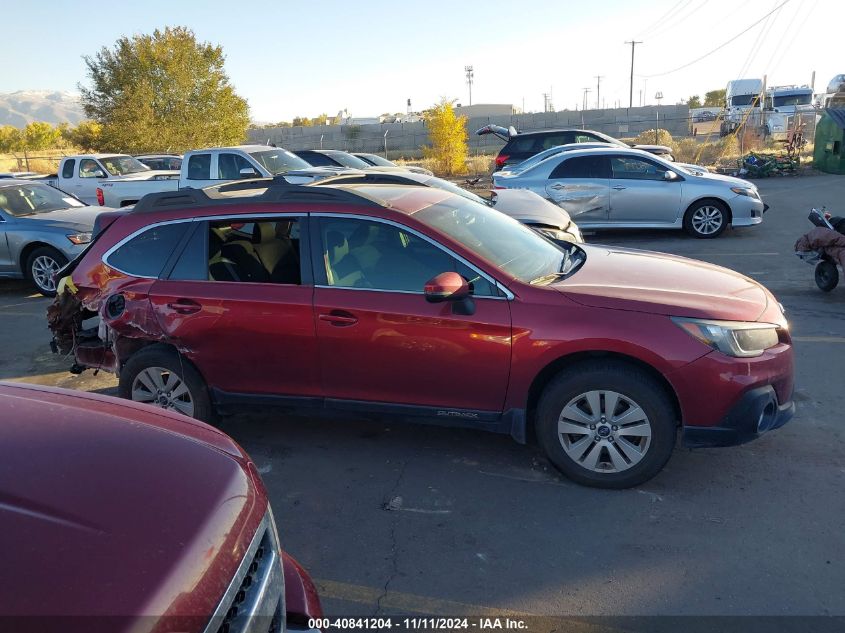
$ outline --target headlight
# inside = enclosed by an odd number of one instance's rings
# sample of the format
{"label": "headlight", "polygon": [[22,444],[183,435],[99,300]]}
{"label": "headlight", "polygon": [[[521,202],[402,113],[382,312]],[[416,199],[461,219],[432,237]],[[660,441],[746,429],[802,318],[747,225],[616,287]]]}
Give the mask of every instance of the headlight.
{"label": "headlight", "polygon": [[86,244],[90,242],[92,238],[92,233],[88,232],[86,233],[70,234],[66,237],[75,245]]}
{"label": "headlight", "polygon": [[765,350],[777,345],[780,339],[777,326],[769,323],[704,320],[678,317],[672,317],[672,321],[692,336],[706,345],[727,355],[735,357],[753,357],[761,355]]}
{"label": "headlight", "polygon": [[759,195],[758,191],[754,188],[741,187],[731,187],[731,191],[739,195],[747,196],[752,198],[759,199]]}

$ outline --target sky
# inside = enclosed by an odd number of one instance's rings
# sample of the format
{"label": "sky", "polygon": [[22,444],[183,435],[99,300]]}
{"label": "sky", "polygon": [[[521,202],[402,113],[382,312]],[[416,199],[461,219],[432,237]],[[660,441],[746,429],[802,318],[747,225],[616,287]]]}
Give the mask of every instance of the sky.
{"label": "sky", "polygon": [[[586,87],[588,107],[596,107],[597,75],[601,75],[600,97],[606,107],[628,103],[632,38],[641,42],[635,52],[634,103],[654,103],[657,91],[667,104],[725,86],[730,79],[767,76],[768,85],[809,83],[815,70],[817,91],[822,91],[834,74],[845,73],[841,39],[845,2],[838,0],[534,0],[527,3],[493,0],[442,0],[278,1],[159,0],[100,4],[96,10],[83,9],[78,0],[53,0],[41,3],[0,0],[5,55],[0,56],[0,94],[20,90],[78,90],[77,84],[87,80],[83,56],[113,45],[118,37],[176,25],[191,27],[199,39],[223,46],[228,74],[237,92],[248,101],[253,121],[272,122],[347,110],[351,116],[362,117],[405,111],[408,97],[414,110],[425,109],[444,97],[470,103],[463,67],[474,66],[473,103],[511,103],[528,111],[543,111],[543,93],[550,93],[556,110],[581,108]],[[783,3],[783,7],[742,35],[737,35]]]}

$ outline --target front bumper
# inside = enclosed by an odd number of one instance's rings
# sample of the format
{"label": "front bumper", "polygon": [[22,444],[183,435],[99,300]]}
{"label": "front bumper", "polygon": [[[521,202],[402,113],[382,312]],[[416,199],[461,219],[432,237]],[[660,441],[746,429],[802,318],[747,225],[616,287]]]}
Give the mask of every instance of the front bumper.
{"label": "front bumper", "polygon": [[762,222],[764,213],[768,210],[769,206],[757,198],[752,198],[748,196],[738,196],[730,201],[732,215],[732,219],[731,223],[733,227],[751,226]]}
{"label": "front bumper", "polygon": [[686,426],[683,431],[684,445],[690,448],[732,446],[742,444],[756,439],[766,432],[781,427],[791,420],[796,409],[793,400],[780,405],[774,388],[770,384],[747,391],[728,412],[718,426],[704,427]]}

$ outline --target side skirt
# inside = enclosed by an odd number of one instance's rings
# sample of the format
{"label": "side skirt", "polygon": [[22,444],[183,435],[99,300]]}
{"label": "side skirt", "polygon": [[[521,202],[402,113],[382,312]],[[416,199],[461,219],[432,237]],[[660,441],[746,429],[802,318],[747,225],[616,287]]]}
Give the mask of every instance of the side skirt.
{"label": "side skirt", "polygon": [[438,426],[466,428],[511,435],[518,443],[525,443],[526,431],[526,418],[524,409],[511,409],[503,413],[490,411],[463,409],[452,409],[428,406],[325,398],[318,397],[233,393],[211,388],[211,397],[218,412],[223,415],[230,415],[240,412],[245,408],[260,409],[279,409],[302,415],[336,415],[343,418],[359,417],[382,420],[388,417],[392,422],[397,420]]}

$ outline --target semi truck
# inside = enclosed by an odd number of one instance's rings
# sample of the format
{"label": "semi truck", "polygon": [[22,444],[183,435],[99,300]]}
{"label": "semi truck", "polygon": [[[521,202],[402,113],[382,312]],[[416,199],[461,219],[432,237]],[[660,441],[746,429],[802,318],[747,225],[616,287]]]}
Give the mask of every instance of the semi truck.
{"label": "semi truck", "polygon": [[725,136],[738,130],[752,116],[759,113],[763,88],[763,79],[740,79],[727,82],[726,90],[724,114],[720,127],[720,135]]}

